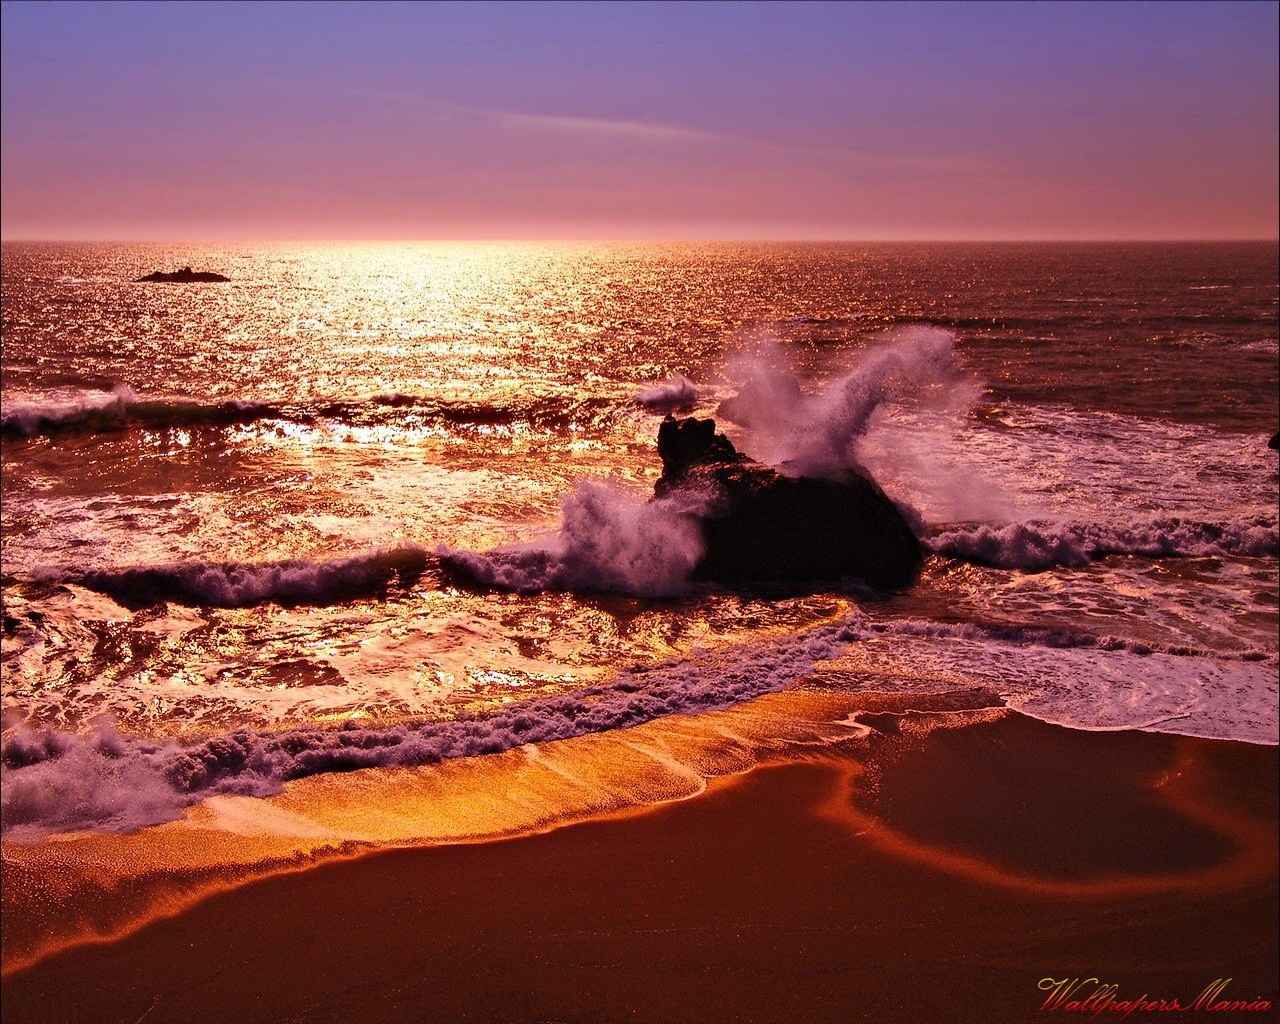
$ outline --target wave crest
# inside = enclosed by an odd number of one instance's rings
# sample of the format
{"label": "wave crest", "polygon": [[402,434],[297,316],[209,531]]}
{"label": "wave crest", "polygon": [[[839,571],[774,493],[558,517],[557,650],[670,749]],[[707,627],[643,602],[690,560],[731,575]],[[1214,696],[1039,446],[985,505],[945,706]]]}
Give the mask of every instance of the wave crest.
{"label": "wave crest", "polygon": [[76,430],[89,433],[121,430],[133,423],[154,427],[168,427],[242,423],[278,414],[275,408],[264,403],[245,400],[231,400],[215,403],[207,403],[186,399],[142,399],[126,385],[118,385],[109,392],[86,392],[69,398],[51,398],[9,404],[0,418],[0,431],[26,437]]}
{"label": "wave crest", "polygon": [[1280,537],[1276,521],[1260,517],[1217,523],[1170,517],[1137,522],[1108,524],[1042,520],[1008,524],[979,524],[940,532],[926,539],[927,546],[936,553],[999,568],[1041,570],[1056,566],[1079,566],[1108,555],[1135,555],[1149,557],[1203,557],[1223,555],[1243,557],[1276,557],[1280,550]]}
{"label": "wave crest", "polygon": [[703,552],[702,535],[696,516],[708,506],[710,498],[688,490],[650,501],[637,501],[601,483],[587,482],[578,485],[562,502],[562,523],[559,533],[547,539],[505,547],[484,554],[447,548],[437,550],[443,567],[484,585],[522,592],[554,590],[618,592],[646,597],[667,597],[685,592],[689,579]]}
{"label": "wave crest", "polygon": [[687,376],[677,372],[669,382],[642,391],[634,396],[635,402],[647,411],[655,413],[664,413],[687,412],[695,407],[699,399],[699,389]]}
{"label": "wave crest", "polygon": [[430,557],[424,548],[410,542],[395,547],[381,548],[363,554],[325,559],[296,559],[265,563],[217,562],[192,561],[87,572],[64,580],[107,594],[127,607],[136,608],[163,601],[222,607],[241,607],[272,601],[284,604],[311,604],[375,593],[396,580],[403,584],[411,583],[426,570]]}
{"label": "wave crest", "polygon": [[769,464],[785,464],[793,475],[840,478],[850,469],[865,471],[859,447],[879,411],[905,399],[948,408],[966,406],[976,395],[976,387],[964,374],[955,350],[956,337],[951,332],[934,327],[910,327],[894,332],[888,345],[862,353],[857,367],[814,396],[803,393],[796,373],[778,367],[779,355],[763,360],[737,360],[729,373],[742,381],[737,396],[721,404],[718,414],[750,430],[752,451]]}
{"label": "wave crest", "polygon": [[818,661],[836,657],[855,634],[847,622],[824,625],[766,648],[745,646],[681,661],[621,671],[612,684],[513,704],[492,715],[378,728],[349,727],[268,733],[245,729],[197,742],[158,741],[122,735],[107,726],[85,736],[20,725],[7,730],[0,751],[4,782],[0,797],[0,825],[11,839],[35,840],[51,832],[85,829],[122,833],[182,816],[186,807],[215,794],[266,796],[279,792],[285,782],[316,774],[375,767],[427,765],[451,758],[497,753],[528,743],[540,743],[639,724],[670,714],[711,711],[785,688],[812,671]]}
{"label": "wave crest", "polygon": [[41,435],[113,433],[135,426],[157,429],[245,424],[263,420],[279,420],[306,425],[333,423],[348,427],[375,427],[389,425],[421,426],[433,424],[459,428],[527,425],[539,430],[566,431],[600,426],[619,413],[617,403],[609,399],[547,397],[523,399],[509,405],[478,402],[454,402],[423,396],[389,393],[356,399],[317,400],[309,403],[271,403],[241,398],[209,403],[181,397],[142,398],[127,386],[119,385],[109,392],[91,391],[68,397],[53,397],[7,403],[0,419],[0,432],[25,437]]}

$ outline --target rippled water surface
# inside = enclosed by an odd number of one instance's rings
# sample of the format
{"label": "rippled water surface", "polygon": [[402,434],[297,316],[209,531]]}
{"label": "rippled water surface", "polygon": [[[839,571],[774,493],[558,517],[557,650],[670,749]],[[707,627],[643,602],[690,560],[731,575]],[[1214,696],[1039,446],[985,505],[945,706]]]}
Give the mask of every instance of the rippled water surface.
{"label": "rippled water surface", "polygon": [[[734,702],[816,673],[845,688],[980,688],[1043,718],[1088,727],[1141,726],[1276,742],[1276,456],[1265,444],[1277,426],[1276,255],[1273,245],[817,246],[390,245],[194,246],[17,245],[3,247],[4,704],[13,752],[30,739],[18,720],[85,735],[103,714],[149,759],[167,738],[204,743],[238,728],[324,747],[326,731],[345,724],[347,737],[469,723],[497,750],[556,721],[555,736]],[[687,582],[679,536],[646,501],[660,470],[653,438],[665,410],[712,414],[745,452],[779,461],[806,435],[830,435],[904,507],[934,553],[911,591],[889,596],[827,585],[745,594]],[[550,589],[448,574],[438,556],[530,544],[562,571]],[[136,284],[136,276],[185,264],[226,274],[228,284]],[[831,396],[866,397],[859,430],[835,432]],[[5,754],[13,776],[57,762],[43,754]],[[869,366],[896,358],[889,386],[870,394]],[[517,728],[492,716],[517,708],[537,725]]]}

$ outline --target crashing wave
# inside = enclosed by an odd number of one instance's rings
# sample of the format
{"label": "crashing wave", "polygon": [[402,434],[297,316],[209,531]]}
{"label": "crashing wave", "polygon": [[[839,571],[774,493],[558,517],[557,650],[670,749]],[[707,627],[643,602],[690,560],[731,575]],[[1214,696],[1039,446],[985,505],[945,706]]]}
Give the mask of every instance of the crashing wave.
{"label": "crashing wave", "polygon": [[283,604],[312,604],[379,592],[394,580],[408,585],[426,570],[430,556],[418,545],[408,543],[351,556],[323,559],[295,559],[267,563],[209,562],[193,561],[85,572],[63,580],[106,594],[128,607],[141,607],[163,601],[219,607],[242,607],[272,601]]}
{"label": "crashing wave", "polygon": [[698,493],[684,492],[652,501],[637,501],[601,483],[583,482],[564,499],[560,532],[546,539],[508,546],[484,554],[442,547],[438,552],[443,569],[486,586],[521,592],[556,590],[583,592],[610,591],[645,597],[666,597],[683,593],[704,550],[696,515],[704,509],[708,499]]}
{"label": "crashing wave", "polygon": [[529,743],[540,743],[640,724],[670,714],[712,711],[785,688],[812,671],[817,662],[836,657],[854,634],[849,623],[826,624],[765,649],[747,646],[679,662],[623,670],[611,684],[513,704],[492,715],[378,728],[349,727],[269,733],[246,729],[195,742],[163,741],[123,735],[106,726],[89,735],[18,725],[6,732],[0,754],[4,777],[0,824],[9,839],[36,839],[47,833],[80,829],[125,832],[181,817],[186,807],[218,794],[265,796],[279,792],[285,782],[317,774],[375,767],[428,765],[445,759],[496,753]]}
{"label": "crashing wave", "polygon": [[664,414],[688,411],[695,407],[700,397],[698,388],[689,378],[680,373],[676,373],[670,382],[644,390],[634,396],[635,403],[650,412]]}
{"label": "crashing wave", "polygon": [[717,414],[751,431],[751,449],[763,462],[786,466],[796,475],[840,479],[850,470],[865,471],[861,448],[879,413],[904,401],[950,409],[964,408],[977,396],[976,385],[966,375],[955,350],[955,334],[935,327],[900,328],[887,337],[888,344],[863,353],[856,367],[814,395],[803,392],[799,379],[777,352],[763,359],[737,359],[730,365],[729,374],[739,382],[738,394],[720,405]]}
{"label": "crashing wave", "polygon": [[128,386],[120,385],[109,392],[88,392],[69,398],[50,398],[38,401],[17,402],[7,405],[0,419],[0,427],[4,432],[29,437],[66,431],[96,432],[117,431],[134,424],[158,428],[240,423],[249,422],[277,414],[275,408],[266,404],[247,400],[229,400],[212,404],[184,399],[142,399]]}
{"label": "crashing wave", "polygon": [[122,384],[109,392],[91,391],[68,397],[6,403],[0,422],[0,430],[7,434],[28,437],[69,433],[110,433],[137,426],[158,429],[242,424],[271,419],[307,425],[329,422],[351,427],[439,424],[452,427],[494,427],[524,425],[540,430],[565,431],[599,426],[617,413],[616,403],[605,399],[564,399],[557,397],[528,400],[511,405],[448,401],[393,392],[362,399],[317,400],[311,403],[269,403],[245,399],[205,402],[184,398],[143,398]]}
{"label": "crashing wave", "polygon": [[1241,557],[1276,557],[1280,550],[1280,534],[1275,520],[1259,517],[1220,523],[1168,517],[1135,522],[1110,524],[1044,520],[1007,524],[980,524],[943,531],[927,538],[925,542],[933,552],[997,568],[1039,570],[1057,566],[1079,566],[1110,555],[1132,555],[1148,557],[1206,557],[1226,555]]}

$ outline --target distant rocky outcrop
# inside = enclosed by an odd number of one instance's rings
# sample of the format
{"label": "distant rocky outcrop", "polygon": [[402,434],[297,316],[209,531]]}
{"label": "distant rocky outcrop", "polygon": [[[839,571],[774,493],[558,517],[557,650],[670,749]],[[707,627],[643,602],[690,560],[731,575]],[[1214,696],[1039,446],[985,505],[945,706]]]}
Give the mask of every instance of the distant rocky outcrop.
{"label": "distant rocky outcrop", "polygon": [[659,428],[658,446],[664,470],[654,492],[661,498],[680,488],[705,488],[718,495],[700,521],[705,551],[694,572],[698,577],[731,585],[758,583],[790,583],[855,578],[882,590],[900,589],[915,581],[924,558],[921,545],[900,511],[870,478],[851,471],[840,481],[787,475],[757,462],[737,451],[728,439],[716,431],[714,420],[666,418]]}
{"label": "distant rocky outcrop", "polygon": [[157,270],[135,280],[139,283],[146,282],[191,283],[211,283],[230,282],[229,278],[213,272],[203,271],[195,271],[188,266],[172,272],[168,272]]}

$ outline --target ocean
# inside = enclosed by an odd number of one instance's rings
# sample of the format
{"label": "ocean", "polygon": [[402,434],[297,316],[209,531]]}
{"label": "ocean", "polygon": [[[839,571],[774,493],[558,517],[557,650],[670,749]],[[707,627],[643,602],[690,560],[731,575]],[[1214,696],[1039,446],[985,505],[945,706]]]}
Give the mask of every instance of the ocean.
{"label": "ocean", "polygon": [[[1084,730],[1143,730],[1277,744],[1277,453],[1266,444],[1280,423],[1276,247],[1273,243],[1157,244],[5,244],[3,250],[3,819],[6,841],[25,843],[70,830],[125,832],[177,818],[212,795],[269,796],[305,776],[420,765],[736,706],[788,688],[902,694],[955,709],[1007,706],[1036,719]],[[919,580],[901,593],[876,593],[854,581],[732,590],[696,579],[699,531],[681,508],[649,500],[660,472],[655,433],[666,414],[710,416],[742,452],[800,474],[869,473],[906,514],[929,553]],[[148,271],[190,266],[227,275],[229,283],[136,283]]]}

